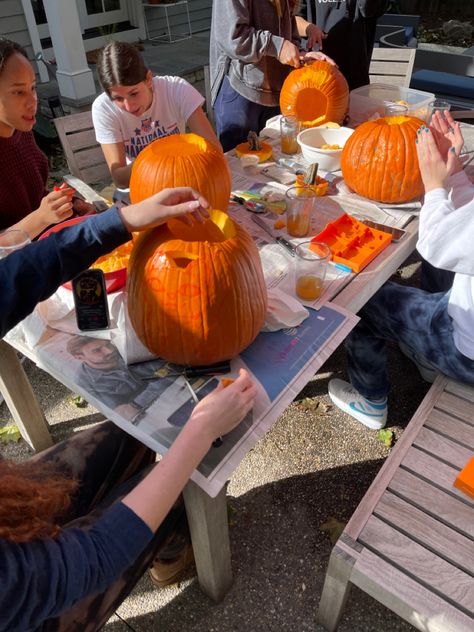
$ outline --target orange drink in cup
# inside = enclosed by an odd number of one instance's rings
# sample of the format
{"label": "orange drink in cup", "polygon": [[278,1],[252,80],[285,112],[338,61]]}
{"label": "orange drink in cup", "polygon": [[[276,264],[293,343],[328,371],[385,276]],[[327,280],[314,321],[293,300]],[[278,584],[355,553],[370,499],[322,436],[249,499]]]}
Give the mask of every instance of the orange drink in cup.
{"label": "orange drink in cup", "polygon": [[298,245],[295,250],[295,291],[298,298],[305,301],[313,301],[319,298],[322,292],[327,268],[331,255],[330,249],[325,243],[307,241]]}

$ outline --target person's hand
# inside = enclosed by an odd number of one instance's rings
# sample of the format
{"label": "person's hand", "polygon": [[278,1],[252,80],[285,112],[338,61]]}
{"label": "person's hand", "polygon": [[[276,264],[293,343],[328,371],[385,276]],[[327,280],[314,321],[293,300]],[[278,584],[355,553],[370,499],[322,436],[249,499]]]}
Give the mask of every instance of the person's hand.
{"label": "person's hand", "polygon": [[48,194],[42,199],[39,207],[36,211],[41,222],[45,227],[63,221],[72,215],[72,197],[74,190],[70,188],[63,188],[53,191]]}
{"label": "person's hand", "polygon": [[444,140],[438,139],[438,147],[443,155],[447,154],[451,147],[455,147],[455,152],[458,156],[461,151],[464,143],[464,139],[460,127],[460,123],[455,121],[449,111],[444,112],[436,111],[433,114],[429,125],[430,129],[437,131],[435,132]]}
{"label": "person's hand", "polygon": [[229,432],[239,424],[248,412],[252,409],[257,392],[256,386],[245,369],[241,369],[239,376],[233,383],[225,387],[222,383],[195,406],[188,423],[193,424],[198,424],[208,436],[210,442]]}
{"label": "person's hand", "polygon": [[322,40],[326,38],[327,34],[318,26],[310,22],[307,27],[305,32],[307,40],[306,49],[308,51],[312,51],[312,50],[316,44],[317,44],[321,50],[323,46]]}
{"label": "person's hand", "polygon": [[309,60],[323,60],[334,66],[337,66],[336,62],[331,58],[323,53],[318,51],[311,51],[304,54],[303,61],[305,62]]}
{"label": "person's hand", "polygon": [[299,49],[296,45],[291,42],[285,39],[278,58],[281,63],[292,66],[296,68],[299,68],[301,64],[301,57]]}
{"label": "person's hand", "polygon": [[422,126],[418,132],[416,141],[419,166],[421,175],[425,188],[425,192],[438,188],[444,188],[444,182],[448,176],[463,169],[458,157],[455,152],[454,146],[448,151],[446,157],[443,156],[438,147],[434,134],[426,126]]}
{"label": "person's hand", "polygon": [[139,203],[123,207],[119,210],[123,223],[129,232],[144,230],[161,224],[172,218],[179,218],[190,226],[194,222],[203,223],[208,216],[207,209],[209,205],[208,201],[196,191],[190,187],[167,188]]}

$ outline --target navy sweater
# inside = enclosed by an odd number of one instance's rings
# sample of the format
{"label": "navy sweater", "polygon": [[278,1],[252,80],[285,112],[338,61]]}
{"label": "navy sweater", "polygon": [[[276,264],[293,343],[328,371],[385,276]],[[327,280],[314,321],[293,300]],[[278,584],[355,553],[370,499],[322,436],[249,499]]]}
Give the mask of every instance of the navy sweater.
{"label": "navy sweater", "polygon": [[[119,502],[108,508],[90,529],[66,528],[58,538],[39,540],[21,544],[16,544],[0,539],[0,631],[25,632],[39,630],[44,621],[58,615],[89,594],[103,591],[129,567],[152,539],[153,534],[146,524],[126,506]],[[33,310],[37,302],[49,297],[59,285],[90,265],[98,257],[130,239],[115,208],[100,215],[94,216],[13,253],[0,261],[0,337]]]}

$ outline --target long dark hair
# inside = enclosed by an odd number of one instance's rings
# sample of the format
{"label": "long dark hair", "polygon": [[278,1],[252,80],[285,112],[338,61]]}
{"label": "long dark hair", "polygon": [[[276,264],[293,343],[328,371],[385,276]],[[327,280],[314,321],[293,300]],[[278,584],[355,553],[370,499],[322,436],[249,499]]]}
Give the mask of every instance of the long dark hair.
{"label": "long dark hair", "polygon": [[105,46],[101,52],[97,64],[97,68],[99,80],[102,87],[107,94],[113,86],[132,86],[146,80],[148,69],[141,54],[134,45],[127,42],[120,42],[114,40]]}
{"label": "long dark hair", "polygon": [[13,41],[6,38],[0,38],[0,74],[3,72],[5,65],[8,60],[12,55],[17,54],[23,55],[27,60],[28,58],[27,53],[23,47],[19,44]]}

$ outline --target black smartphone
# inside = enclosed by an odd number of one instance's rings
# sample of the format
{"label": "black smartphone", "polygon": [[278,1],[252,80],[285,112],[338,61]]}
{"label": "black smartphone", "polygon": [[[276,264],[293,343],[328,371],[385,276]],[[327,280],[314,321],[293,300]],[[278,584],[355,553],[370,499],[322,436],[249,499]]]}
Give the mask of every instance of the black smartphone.
{"label": "black smartphone", "polygon": [[72,281],[72,289],[75,307],[77,325],[79,329],[83,331],[103,329],[108,328],[110,323],[105,281],[103,272],[98,269],[88,269],[75,277]]}
{"label": "black smartphone", "polygon": [[406,231],[402,229],[372,221],[373,220],[365,219],[365,218],[361,220],[364,224],[373,229],[382,231],[388,233],[392,235],[392,242],[398,242],[406,233]]}

